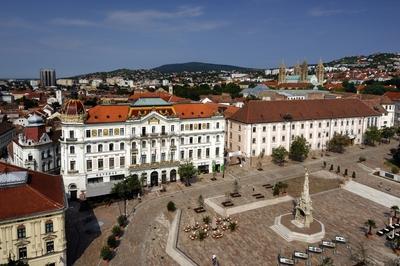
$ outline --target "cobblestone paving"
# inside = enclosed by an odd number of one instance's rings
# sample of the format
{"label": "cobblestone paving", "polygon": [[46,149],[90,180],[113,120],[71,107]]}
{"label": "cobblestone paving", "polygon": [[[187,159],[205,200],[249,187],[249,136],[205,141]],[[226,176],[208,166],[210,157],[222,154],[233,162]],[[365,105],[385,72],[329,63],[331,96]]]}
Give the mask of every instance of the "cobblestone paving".
{"label": "cobblestone paving", "polygon": [[[222,238],[217,240],[209,238],[203,241],[189,239],[187,234],[181,234],[178,243],[179,247],[201,265],[209,265],[209,261],[212,255],[216,254],[219,258],[221,265],[276,265],[276,259],[278,254],[290,256],[294,250],[305,250],[306,244],[298,242],[287,242],[274,233],[269,227],[273,223],[275,216],[292,211],[292,203],[284,203],[278,205],[270,206],[232,216],[240,222],[237,231],[226,233]],[[383,227],[387,220],[384,216],[386,209],[381,206],[365,200],[347,191],[339,189],[319,194],[312,197],[316,218],[325,224],[327,239],[332,239],[336,235],[343,235],[349,239],[352,250],[356,250],[360,242],[364,243],[370,257],[377,261],[384,261],[393,256],[392,250],[384,246],[386,241],[375,236],[370,239],[366,239],[363,223],[370,218],[376,219],[378,227]],[[343,246],[339,246],[337,254],[329,250],[324,254],[333,258],[336,265],[351,265],[350,252]],[[193,213],[189,211],[184,211],[181,225],[188,223]]]}

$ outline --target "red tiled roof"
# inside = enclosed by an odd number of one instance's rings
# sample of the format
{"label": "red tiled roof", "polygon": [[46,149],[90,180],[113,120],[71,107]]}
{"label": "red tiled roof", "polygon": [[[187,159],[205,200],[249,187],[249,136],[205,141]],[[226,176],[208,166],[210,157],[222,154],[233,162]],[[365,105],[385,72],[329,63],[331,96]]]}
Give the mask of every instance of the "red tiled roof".
{"label": "red tiled roof", "polygon": [[387,92],[383,95],[389,98],[393,101],[399,101],[400,99],[400,92],[392,91],[388,91],[390,92]]}
{"label": "red tiled roof", "polygon": [[105,123],[122,122],[127,120],[128,119],[130,107],[126,105],[97,105],[87,111],[87,118],[86,123]]}
{"label": "red tiled roof", "polygon": [[380,116],[380,114],[369,107],[361,101],[357,99],[319,99],[315,100],[303,100],[281,101],[250,101],[242,108],[230,117],[230,119],[247,124],[256,123],[281,122],[289,118],[293,121],[297,121],[317,119],[343,118],[350,117]]}
{"label": "red tiled roof", "polygon": [[60,176],[51,175],[22,168],[2,162],[0,162],[0,173],[20,171],[28,171],[28,180],[26,184],[17,185],[8,187],[0,187],[0,220],[11,219],[28,216],[36,214],[60,210],[66,207],[62,177]]}
{"label": "red tiled roof", "polygon": [[173,106],[175,110],[177,116],[182,119],[201,118],[206,118],[211,117],[218,114],[218,110],[219,104],[209,103],[204,104],[200,103],[190,103],[188,104],[176,104]]}
{"label": "red tiled roof", "polygon": [[135,101],[141,98],[160,98],[167,102],[173,103],[184,102],[190,102],[190,100],[188,99],[183,98],[164,92],[136,92],[128,97],[130,101]]}

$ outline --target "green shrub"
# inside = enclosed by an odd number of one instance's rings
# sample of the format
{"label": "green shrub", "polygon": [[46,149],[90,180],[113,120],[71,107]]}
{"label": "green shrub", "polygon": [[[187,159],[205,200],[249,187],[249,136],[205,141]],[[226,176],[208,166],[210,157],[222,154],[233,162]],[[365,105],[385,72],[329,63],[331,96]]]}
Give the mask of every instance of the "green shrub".
{"label": "green shrub", "polygon": [[121,236],[122,232],[122,230],[120,226],[119,225],[115,225],[112,229],[112,232],[114,236]]}
{"label": "green shrub", "polygon": [[209,224],[211,221],[211,220],[210,216],[205,216],[204,218],[203,216],[203,221],[205,224]]}
{"label": "green shrub", "polygon": [[201,241],[205,239],[207,235],[207,233],[202,230],[199,230],[198,233],[199,240],[201,240]]}
{"label": "green shrub", "polygon": [[124,215],[120,215],[117,220],[118,224],[121,226],[125,226],[127,222],[127,217]]}
{"label": "green shrub", "polygon": [[117,240],[116,240],[114,235],[110,235],[107,240],[107,245],[111,248],[116,248],[118,244]]}
{"label": "green shrub", "polygon": [[167,207],[168,211],[173,212],[176,210],[176,207],[174,202],[170,201],[169,201],[167,205]]}
{"label": "green shrub", "polygon": [[107,261],[111,260],[113,256],[113,252],[111,250],[108,246],[103,246],[103,248],[101,250],[100,256],[103,260],[107,260]]}
{"label": "green shrub", "polygon": [[398,174],[399,172],[399,168],[397,166],[393,166],[391,169],[391,172],[394,174]]}
{"label": "green shrub", "polygon": [[237,224],[233,222],[231,222],[228,227],[230,227],[228,228],[232,231],[235,231],[237,227]]}

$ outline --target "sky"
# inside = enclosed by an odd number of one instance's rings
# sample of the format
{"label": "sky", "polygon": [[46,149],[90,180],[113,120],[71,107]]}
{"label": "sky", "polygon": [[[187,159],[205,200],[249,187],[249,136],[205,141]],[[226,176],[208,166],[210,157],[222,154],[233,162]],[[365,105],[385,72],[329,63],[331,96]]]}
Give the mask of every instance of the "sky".
{"label": "sky", "polygon": [[314,63],[321,59],[327,61],[345,56],[367,54],[378,52],[400,52],[400,26],[397,13],[400,7],[400,0],[383,0],[379,1],[367,0],[234,0],[160,0],[144,1],[128,0],[122,1],[82,0],[78,1],[2,0],[0,6],[0,78],[38,78],[40,68],[56,68],[57,78],[92,72],[113,70],[119,68],[152,68],[163,64],[189,62],[194,61],[262,68],[277,67],[283,60],[287,66],[303,60]]}

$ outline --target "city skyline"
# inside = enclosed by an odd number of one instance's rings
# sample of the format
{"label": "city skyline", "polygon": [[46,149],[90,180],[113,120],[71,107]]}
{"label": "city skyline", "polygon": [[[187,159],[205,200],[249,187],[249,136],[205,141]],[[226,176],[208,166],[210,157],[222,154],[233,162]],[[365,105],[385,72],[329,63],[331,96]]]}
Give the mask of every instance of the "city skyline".
{"label": "city skyline", "polygon": [[55,3],[48,1],[17,3],[10,1],[3,2],[3,8],[0,12],[0,32],[4,38],[0,45],[0,78],[29,78],[38,77],[40,68],[55,68],[59,77],[120,68],[138,69],[155,67],[165,64],[195,61],[261,68],[276,67],[283,59],[289,66],[303,59],[315,64],[319,58],[328,61],[345,56],[368,54],[376,52],[397,52],[397,44],[400,40],[396,26],[395,13],[400,4],[395,1],[386,1],[386,5],[361,1],[335,1],[323,3],[318,1],[296,2],[270,0],[266,1],[253,0],[248,2],[239,2],[234,5],[227,1],[221,1],[217,4],[211,1],[177,1],[144,3],[123,1],[112,3],[104,1],[97,2],[95,7],[92,2]]}

